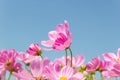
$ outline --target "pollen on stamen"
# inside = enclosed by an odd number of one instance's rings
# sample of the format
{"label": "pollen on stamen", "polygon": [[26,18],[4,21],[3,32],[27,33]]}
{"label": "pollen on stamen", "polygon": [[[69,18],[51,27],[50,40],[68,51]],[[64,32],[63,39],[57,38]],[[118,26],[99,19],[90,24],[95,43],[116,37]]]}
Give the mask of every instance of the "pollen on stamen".
{"label": "pollen on stamen", "polygon": [[62,77],[61,75],[60,80],[67,80],[67,77],[63,76]]}

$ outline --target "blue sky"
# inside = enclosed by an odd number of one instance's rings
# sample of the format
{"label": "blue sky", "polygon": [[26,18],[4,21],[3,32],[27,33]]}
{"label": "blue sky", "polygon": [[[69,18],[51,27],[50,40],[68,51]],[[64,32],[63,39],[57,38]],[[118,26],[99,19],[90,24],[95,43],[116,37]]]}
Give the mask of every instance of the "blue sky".
{"label": "blue sky", "polygon": [[[48,38],[48,32],[55,29],[57,24],[62,23],[67,19],[70,24],[70,31],[72,32],[73,36],[73,42],[71,46],[74,55],[84,54],[86,58],[86,61],[88,61],[92,58],[98,55],[102,56],[102,53],[110,52],[114,52],[116,53],[118,48],[120,48],[120,1],[118,0],[50,0],[52,1],[44,0],[0,0],[0,49],[8,49],[13,48],[17,50],[18,51],[22,51],[22,52],[26,51],[31,43],[36,43],[41,44],[39,43],[43,40],[47,40]],[[63,56],[65,54],[64,51],[58,52],[59,51],[54,51],[46,52],[48,51],[43,51],[43,56],[48,56],[53,60],[54,58]]]}

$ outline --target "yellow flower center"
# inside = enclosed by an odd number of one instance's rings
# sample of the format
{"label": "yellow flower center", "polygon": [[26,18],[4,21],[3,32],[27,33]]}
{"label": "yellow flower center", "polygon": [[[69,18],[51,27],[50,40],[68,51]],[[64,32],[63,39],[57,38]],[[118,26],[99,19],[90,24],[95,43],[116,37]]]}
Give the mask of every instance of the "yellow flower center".
{"label": "yellow flower center", "polygon": [[61,75],[60,80],[66,80],[68,79],[64,76],[62,76]]}
{"label": "yellow flower center", "polygon": [[6,63],[6,66],[10,66],[12,63],[13,62],[9,61]]}
{"label": "yellow flower center", "polygon": [[63,66],[64,65],[60,64],[60,68],[63,68]]}
{"label": "yellow flower center", "polygon": [[37,78],[35,79],[37,80],[43,80],[39,77]]}
{"label": "yellow flower center", "polygon": [[40,56],[38,55],[42,55],[42,51],[38,51],[38,53],[37,51],[35,55]]}

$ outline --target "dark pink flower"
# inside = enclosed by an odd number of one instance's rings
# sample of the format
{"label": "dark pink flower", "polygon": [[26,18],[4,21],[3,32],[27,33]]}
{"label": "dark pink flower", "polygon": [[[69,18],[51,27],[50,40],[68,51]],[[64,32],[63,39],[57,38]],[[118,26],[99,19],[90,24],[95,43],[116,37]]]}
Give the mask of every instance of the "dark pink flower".
{"label": "dark pink flower", "polygon": [[86,64],[86,71],[89,72],[95,72],[97,70],[101,71],[100,72],[104,70],[105,70],[105,69],[107,65],[108,64],[104,61],[101,61],[99,56],[94,58],[93,57],[92,61],[88,62],[88,64]]}
{"label": "dark pink flower", "polygon": [[[4,70],[2,69],[6,70],[10,70],[8,71],[15,70],[16,70],[15,66],[19,64],[15,62],[18,61],[16,59],[18,55],[18,53],[13,49],[8,50],[10,51],[4,50],[0,51],[0,71],[1,69]],[[20,69],[20,66],[19,67]]]}
{"label": "dark pink flower", "polygon": [[72,42],[72,34],[73,33],[69,32],[69,25],[67,21],[64,21],[64,24],[61,24],[57,25],[57,29],[54,31],[50,31],[48,34],[50,40],[40,42],[43,43],[41,44],[47,47],[53,47],[49,49],[62,50],[64,50],[69,47],[70,47],[70,46]]}
{"label": "dark pink flower", "polygon": [[39,44],[34,43],[30,45],[28,50],[26,52],[31,55],[35,55],[33,56],[37,55],[41,55],[42,51],[39,45]]}

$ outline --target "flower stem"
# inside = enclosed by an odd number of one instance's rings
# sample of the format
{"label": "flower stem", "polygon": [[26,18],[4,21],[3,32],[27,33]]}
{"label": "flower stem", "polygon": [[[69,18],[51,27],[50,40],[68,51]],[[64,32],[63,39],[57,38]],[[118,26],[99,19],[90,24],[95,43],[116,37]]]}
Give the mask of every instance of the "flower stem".
{"label": "flower stem", "polygon": [[43,61],[43,57],[44,56],[40,55],[42,59]]}
{"label": "flower stem", "polygon": [[8,78],[8,80],[10,80],[12,73],[11,71]]}
{"label": "flower stem", "polygon": [[66,67],[67,65],[67,49],[65,49],[66,55]]}
{"label": "flower stem", "polygon": [[71,48],[68,48],[70,52],[71,62],[70,66],[72,67],[72,52]]}
{"label": "flower stem", "polygon": [[103,73],[100,73],[101,79],[99,80],[104,80],[104,78],[102,74]]}
{"label": "flower stem", "polygon": [[[6,80],[6,73],[5,71],[4,80]],[[1,80],[1,77],[0,79]]]}

